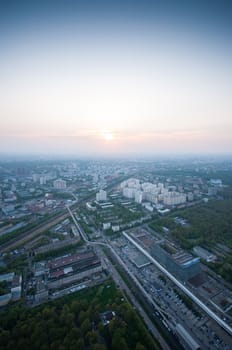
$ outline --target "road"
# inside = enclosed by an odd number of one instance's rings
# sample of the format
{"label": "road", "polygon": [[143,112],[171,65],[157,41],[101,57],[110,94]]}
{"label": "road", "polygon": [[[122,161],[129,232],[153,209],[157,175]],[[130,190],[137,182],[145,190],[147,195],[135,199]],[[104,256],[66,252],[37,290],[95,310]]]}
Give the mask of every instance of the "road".
{"label": "road", "polygon": [[104,256],[104,261],[106,264],[109,270],[111,275],[115,282],[120,288],[122,291],[126,293],[126,297],[128,297],[131,303],[138,312],[144,321],[147,327],[160,344],[163,350],[171,350],[170,348],[157,329],[154,325],[153,323],[146,313],[141,305],[137,300],[120,275],[111,262],[106,256],[102,250],[101,251],[101,252]]}
{"label": "road", "polygon": [[[127,294],[131,302],[138,311],[140,315],[143,319],[146,325],[156,339],[157,339],[164,350],[171,350],[170,348],[157,329],[142,307],[131,292],[130,290],[117,271],[114,267],[101,249],[101,253],[104,257],[110,267],[110,271],[114,280],[119,286],[122,290],[126,291]],[[68,211],[81,236],[85,243],[89,244],[94,246],[103,247],[110,249],[111,253],[115,255],[116,259],[120,262],[124,269],[127,268],[120,258],[110,245],[106,243],[100,242],[93,242],[88,240],[84,231],[81,227],[77,221],[70,208],[67,206]],[[136,280],[136,281],[138,285],[138,281]]]}
{"label": "road", "polygon": [[180,282],[170,273],[152,257],[152,256],[127,234],[123,232],[124,237],[125,237],[140,251],[160,270],[173,282],[189,297],[205,312],[215,321],[228,333],[232,336],[232,328],[225,322],[220,318],[211,310],[199,299],[187,288]]}
{"label": "road", "polygon": [[[69,215],[65,210],[64,212],[56,214],[55,213],[52,217],[41,224],[36,225],[36,227],[28,230],[24,232],[9,240],[8,242],[1,244],[0,249],[0,254],[7,251],[14,249],[22,245],[26,242],[30,240],[40,234],[49,229],[61,221],[66,219]],[[134,174],[129,174],[131,175],[123,176],[115,180],[113,184],[109,184],[106,188],[105,190],[110,190],[119,183],[127,178],[128,178]],[[84,202],[90,200],[94,197],[96,193],[92,193],[92,194],[83,198],[77,203],[73,203],[72,206],[75,210],[75,206],[79,205]],[[73,195],[76,200],[78,198],[74,195]]]}

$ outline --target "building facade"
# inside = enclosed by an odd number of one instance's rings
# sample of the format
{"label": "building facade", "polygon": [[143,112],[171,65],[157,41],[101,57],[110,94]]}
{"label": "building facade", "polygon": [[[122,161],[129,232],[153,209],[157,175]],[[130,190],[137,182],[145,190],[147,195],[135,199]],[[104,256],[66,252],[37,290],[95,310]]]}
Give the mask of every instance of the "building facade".
{"label": "building facade", "polygon": [[155,243],[152,248],[151,252],[152,256],[172,274],[177,278],[184,282],[194,277],[201,272],[200,267],[200,258],[195,258],[191,255],[182,251],[177,251],[172,247],[163,243]]}

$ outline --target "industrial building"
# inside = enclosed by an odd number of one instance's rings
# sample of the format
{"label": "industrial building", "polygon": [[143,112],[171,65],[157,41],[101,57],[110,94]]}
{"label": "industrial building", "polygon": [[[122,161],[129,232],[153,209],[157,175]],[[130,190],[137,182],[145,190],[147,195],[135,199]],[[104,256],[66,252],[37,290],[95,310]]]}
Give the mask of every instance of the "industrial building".
{"label": "industrial building", "polygon": [[82,279],[94,274],[98,273],[102,271],[102,267],[100,259],[97,256],[92,250],[87,251],[66,256],[50,261],[47,266],[48,270],[48,289],[58,288],[64,285],[66,285]]}
{"label": "industrial building", "polygon": [[204,260],[208,262],[213,262],[215,261],[217,257],[213,254],[207,250],[199,246],[195,246],[193,249],[193,252],[198,256]]}
{"label": "industrial building", "polygon": [[191,255],[181,250],[176,249],[174,246],[165,241],[155,242],[151,250],[151,253],[157,261],[161,264],[171,273],[177,278],[182,281],[186,281],[194,277],[201,272],[200,267],[200,261],[199,257],[195,258]]}

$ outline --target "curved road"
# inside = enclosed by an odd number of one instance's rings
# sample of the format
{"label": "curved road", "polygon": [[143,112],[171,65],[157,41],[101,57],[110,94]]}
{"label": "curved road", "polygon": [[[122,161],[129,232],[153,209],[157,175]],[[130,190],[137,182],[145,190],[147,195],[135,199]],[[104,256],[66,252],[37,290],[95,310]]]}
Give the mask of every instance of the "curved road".
{"label": "curved road", "polygon": [[[117,271],[108,259],[107,259],[111,266],[111,270],[112,270],[114,276],[116,276],[117,281],[120,281],[120,287],[126,291],[128,296],[129,296],[132,303],[137,309],[147,326],[151,331],[153,335],[159,342],[164,350],[170,350],[170,348],[166,342],[154,325],[142,307],[133,295],[130,290],[120,276]],[[69,207],[68,206],[66,207],[76,226],[82,238],[87,244],[107,247],[115,256],[117,260],[121,260],[109,244],[101,242],[93,242],[88,240],[85,233],[77,221],[75,217]],[[125,268],[124,264],[123,262],[123,267]]]}

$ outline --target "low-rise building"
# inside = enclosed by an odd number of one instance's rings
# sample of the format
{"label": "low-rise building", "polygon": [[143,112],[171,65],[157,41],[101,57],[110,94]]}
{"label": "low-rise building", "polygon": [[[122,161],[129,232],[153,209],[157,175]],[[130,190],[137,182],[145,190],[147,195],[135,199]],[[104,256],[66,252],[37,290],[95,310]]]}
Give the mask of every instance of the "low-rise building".
{"label": "low-rise building", "polygon": [[22,286],[21,288],[22,280],[22,276],[20,275],[16,275],[13,271],[12,273],[2,274],[0,276],[0,283],[5,281],[5,290],[6,292],[0,296],[0,306],[3,306],[7,304],[11,301],[16,301],[20,299],[21,298],[21,294]]}
{"label": "low-rise building", "polygon": [[111,223],[109,222],[105,223],[103,223],[103,230],[106,230],[111,228]]}
{"label": "low-rise building", "polygon": [[98,257],[92,250],[89,250],[84,252],[78,253],[72,255],[64,256],[60,258],[51,260],[48,264],[48,284],[47,282],[48,289],[52,289],[59,288],[90,276],[102,271],[102,266],[101,261]]}
{"label": "low-rise building", "polygon": [[199,246],[196,246],[193,248],[193,252],[199,257],[208,262],[212,262],[215,261],[217,257],[213,254],[207,250]]}

